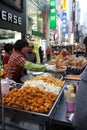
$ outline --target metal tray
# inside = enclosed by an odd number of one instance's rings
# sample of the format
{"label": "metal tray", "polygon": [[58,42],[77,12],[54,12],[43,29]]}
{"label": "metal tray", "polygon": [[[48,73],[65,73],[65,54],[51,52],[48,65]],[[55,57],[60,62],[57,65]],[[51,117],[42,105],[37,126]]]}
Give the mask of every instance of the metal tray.
{"label": "metal tray", "polygon": [[[39,113],[30,111],[22,110],[21,110],[14,108],[6,106],[4,106],[5,114],[5,116],[9,118],[10,122],[12,121],[10,120],[14,120],[12,122],[15,120],[19,122],[21,121],[24,122],[29,122],[29,120],[35,122],[40,122],[38,123],[43,122],[47,122],[52,120],[55,115],[57,110],[60,103],[60,101],[64,93],[63,94],[65,85],[65,83],[63,87],[62,87],[60,92],[52,107],[48,113]],[[1,106],[0,108],[1,110]]]}
{"label": "metal tray", "polygon": [[[46,73],[39,74],[43,76],[47,76],[51,75],[56,78],[59,79],[63,80],[61,79],[63,79],[63,75],[59,73],[60,74],[56,73],[50,73],[44,72]],[[37,76],[37,75],[27,74],[29,75],[25,75],[20,78],[20,79],[22,83],[26,82],[26,81],[31,79]],[[38,76],[39,76],[40,75],[38,75]]]}
{"label": "metal tray", "polygon": [[80,81],[82,79],[78,76],[80,75],[66,75],[64,78],[64,79],[69,80],[76,80]]}

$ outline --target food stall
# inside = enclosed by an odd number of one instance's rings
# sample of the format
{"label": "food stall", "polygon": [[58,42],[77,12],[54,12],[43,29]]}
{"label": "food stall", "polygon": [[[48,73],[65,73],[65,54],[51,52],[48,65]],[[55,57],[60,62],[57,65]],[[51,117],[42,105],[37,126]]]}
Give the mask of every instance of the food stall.
{"label": "food stall", "polygon": [[[79,80],[70,80],[68,79],[65,83],[60,92],[59,95],[56,99],[56,100],[52,106],[49,112],[47,113],[40,113],[31,111],[21,110],[23,109],[18,109],[19,107],[21,108],[21,106],[16,106],[17,108],[4,105],[4,117],[5,121],[4,123],[6,130],[9,129],[13,130],[13,128],[19,130],[19,129],[22,130],[32,129],[33,130],[44,130],[55,129],[59,127],[63,128],[67,128],[65,127],[72,129],[72,125],[70,121],[68,120],[66,116],[67,112],[66,102],[63,91],[64,91],[64,88],[72,82],[74,82],[78,84]],[[1,110],[0,111],[0,116],[1,114]],[[24,82],[24,86],[26,85]],[[1,109],[1,105],[0,108]]]}
{"label": "food stall", "polygon": [[[77,77],[73,76],[72,78],[66,75],[67,71],[67,67],[62,67],[58,65],[58,71],[53,73],[51,72],[50,74],[46,75],[44,74],[39,72],[38,77],[33,71],[33,76],[30,76],[30,79],[28,79],[20,86],[19,87],[17,83],[15,87],[14,88],[14,84],[10,92],[4,97],[3,96],[4,114],[4,125],[6,126],[8,125],[18,129],[25,130],[31,129],[34,130],[48,130],[53,128],[53,129],[58,126],[65,127],[70,127],[72,130],[72,125],[70,121],[68,120],[66,116],[67,112],[66,101],[64,95],[64,89],[66,88],[67,84],[69,84],[72,82],[76,82],[77,85],[80,79],[79,78],[79,77],[75,76]],[[58,77],[57,77],[59,73],[64,73],[64,78],[62,79],[58,79]],[[1,112],[2,107],[0,105],[0,116],[2,111]],[[51,84],[50,86],[53,88],[47,87],[49,86],[49,81]],[[32,71],[31,73],[30,71],[28,75],[32,75]],[[37,92],[39,96],[39,99],[36,95]],[[44,104],[40,101],[45,101],[45,103]],[[34,103],[32,107],[31,104],[33,103],[34,100]],[[47,104],[47,109],[45,109],[46,107]],[[39,108],[39,111],[36,109]],[[39,86],[38,88],[37,90],[37,86]],[[54,62],[50,62],[53,63],[54,65]],[[32,100],[32,101],[30,100],[31,98]],[[49,102],[52,101],[51,103]],[[41,109],[40,107],[41,105]],[[1,123],[1,119],[0,121]]]}
{"label": "food stall", "polygon": [[[52,122],[54,116],[57,109],[58,109],[59,103],[62,97],[64,88],[65,81],[60,80],[55,78],[50,75],[48,76],[37,76],[34,78],[28,81],[28,80],[23,84],[21,88],[17,89],[17,86],[10,91],[6,96],[4,96],[2,101],[4,106],[4,111],[5,125],[8,124],[15,127],[22,129],[27,129],[33,126],[37,126],[37,129],[46,129],[46,126]],[[31,88],[32,84],[37,86],[32,87]],[[38,86],[39,86],[39,88],[35,87]],[[49,84],[49,87],[45,87],[48,86]],[[52,82],[51,84],[49,83]],[[52,88],[54,87],[55,89]],[[36,128],[31,128],[34,129]],[[37,95],[38,93],[38,97]],[[1,110],[1,106],[0,108]]]}

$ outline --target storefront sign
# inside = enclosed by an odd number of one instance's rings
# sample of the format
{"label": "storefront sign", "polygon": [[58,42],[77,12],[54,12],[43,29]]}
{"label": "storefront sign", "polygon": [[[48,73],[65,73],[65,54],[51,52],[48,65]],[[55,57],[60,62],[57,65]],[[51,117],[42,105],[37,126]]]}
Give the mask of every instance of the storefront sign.
{"label": "storefront sign", "polygon": [[62,11],[66,11],[67,9],[67,0],[62,0]]}
{"label": "storefront sign", "polygon": [[56,27],[56,0],[50,0],[50,27],[51,29],[55,29]]}
{"label": "storefront sign", "polygon": [[22,18],[17,16],[18,15],[15,15],[11,13],[4,10],[3,10],[1,11],[0,12],[0,17],[2,20],[10,22],[14,24],[22,25]]}
{"label": "storefront sign", "polygon": [[44,34],[41,32],[32,30],[32,35],[39,36],[40,37],[44,37]]}
{"label": "storefront sign", "polygon": [[64,11],[62,14],[62,34],[66,34],[66,13]]}

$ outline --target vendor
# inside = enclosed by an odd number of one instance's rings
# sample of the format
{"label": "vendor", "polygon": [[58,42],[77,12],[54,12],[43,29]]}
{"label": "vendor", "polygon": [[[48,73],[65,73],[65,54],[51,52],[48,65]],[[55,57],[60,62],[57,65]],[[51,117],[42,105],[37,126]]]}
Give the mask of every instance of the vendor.
{"label": "vendor", "polygon": [[25,59],[26,59],[31,62],[34,63],[38,62],[36,60],[36,55],[34,51],[33,53],[33,45],[29,44],[28,47],[25,48],[24,51],[21,52],[24,54]]}
{"label": "vendor", "polygon": [[6,77],[8,77],[8,78],[13,80],[17,82],[20,82],[20,77],[21,79],[23,69],[25,69],[33,71],[47,71],[54,70],[55,72],[56,67],[53,65],[48,65],[50,66],[46,65],[42,65],[33,63],[28,61],[24,58],[23,53],[24,49],[28,46],[28,42],[25,40],[17,40],[14,45],[14,50],[9,59],[8,63],[8,67]]}

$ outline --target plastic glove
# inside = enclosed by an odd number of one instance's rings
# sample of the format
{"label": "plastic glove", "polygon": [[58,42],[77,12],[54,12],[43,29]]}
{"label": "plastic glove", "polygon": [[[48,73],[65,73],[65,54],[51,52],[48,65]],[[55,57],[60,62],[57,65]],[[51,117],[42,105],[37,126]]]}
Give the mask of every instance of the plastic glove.
{"label": "plastic glove", "polygon": [[45,65],[46,67],[46,71],[57,71],[56,65]]}

